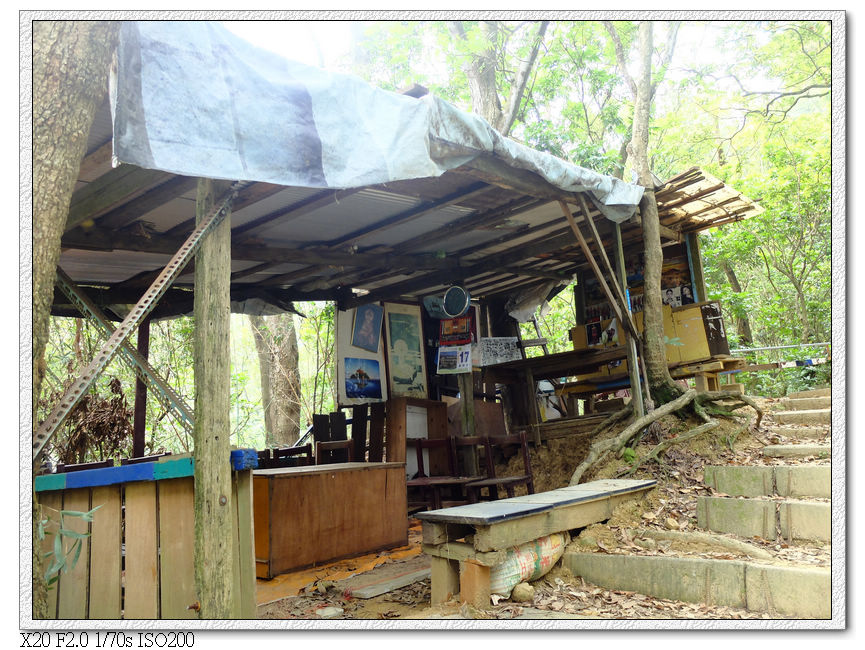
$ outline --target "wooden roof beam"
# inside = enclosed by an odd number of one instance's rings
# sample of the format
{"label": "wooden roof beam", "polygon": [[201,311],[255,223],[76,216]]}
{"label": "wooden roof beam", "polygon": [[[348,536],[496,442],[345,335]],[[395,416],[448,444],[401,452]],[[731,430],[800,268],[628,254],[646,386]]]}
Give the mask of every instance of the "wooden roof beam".
{"label": "wooden roof beam", "polygon": [[173,175],[161,171],[144,169],[131,165],[121,165],[74,192],[71,200],[65,228],[65,233],[86,222],[97,218],[151,189],[171,179]]}
{"label": "wooden roof beam", "polygon": [[[269,248],[258,246],[231,245],[233,259],[259,262],[339,265],[359,267],[370,267],[383,266],[420,269],[445,269],[453,267],[453,261],[430,255],[390,255],[353,253],[317,248]],[[61,242],[64,248],[104,251],[123,250],[173,255],[184,242],[184,238],[159,235],[146,235],[138,233],[93,228],[86,233],[75,231],[66,234]]]}

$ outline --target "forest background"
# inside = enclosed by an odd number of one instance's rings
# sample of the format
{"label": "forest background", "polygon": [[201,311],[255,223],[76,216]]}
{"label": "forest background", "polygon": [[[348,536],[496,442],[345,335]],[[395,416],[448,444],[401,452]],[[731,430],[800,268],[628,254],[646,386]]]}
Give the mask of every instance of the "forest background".
{"label": "forest background", "polygon": [[[652,104],[648,147],[652,172],[659,182],[696,165],[759,202],[766,212],[754,218],[700,234],[709,299],[722,300],[732,348],[819,344],[831,340],[831,23],[823,21],[709,22],[656,23],[654,65],[657,88]],[[337,61],[324,60],[328,42],[313,43],[320,66],[357,75],[377,86],[397,91],[419,84],[467,111],[486,105],[485,118],[513,139],[591,169],[633,180],[626,145],[631,139],[634,100],[621,67],[636,67],[637,23],[588,21],[452,22],[343,23],[349,44]],[[232,445],[256,447],[292,443],[316,414],[334,408],[334,304],[298,302],[295,314],[265,317],[232,316]],[[65,463],[131,454],[131,413],[135,384],[133,372],[116,359],[72,416],[52,455]],[[52,318],[41,404],[45,410],[100,346],[99,331],[80,319]],[[149,361],[190,404],[193,398],[192,319],[182,318],[152,323]],[[828,381],[829,365],[745,374],[748,393],[772,396]],[[568,331],[575,323],[573,292],[569,286],[536,319],[551,353],[570,349]],[[192,439],[152,398],[147,413],[147,453],[190,451]],[[791,348],[757,354],[758,361],[826,357],[825,346]],[[523,325],[525,338],[538,337],[532,323]],[[83,437],[70,438],[72,431],[90,431]]]}

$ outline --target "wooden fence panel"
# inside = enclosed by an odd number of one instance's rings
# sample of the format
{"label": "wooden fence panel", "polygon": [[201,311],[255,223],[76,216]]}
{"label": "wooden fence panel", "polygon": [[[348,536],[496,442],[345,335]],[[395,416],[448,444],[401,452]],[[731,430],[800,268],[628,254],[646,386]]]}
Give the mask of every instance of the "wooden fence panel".
{"label": "wooden fence panel", "polygon": [[193,480],[189,478],[158,481],[158,516],[160,536],[160,582],[162,586],[160,596],[160,619],[197,619],[197,611],[187,608],[198,600],[195,588],[194,573],[194,515]]}
{"label": "wooden fence panel", "polygon": [[95,513],[91,524],[90,587],[90,599],[88,619],[119,619],[121,615],[121,489],[119,485],[96,487],[92,488],[91,507],[101,506]]}
{"label": "wooden fence panel", "polygon": [[[90,538],[81,539],[81,551],[75,566],[62,576],[62,582],[58,595],[58,619],[87,619]],[[70,511],[85,512],[90,509],[91,488],[65,490],[63,497],[63,510]],[[64,516],[63,526],[69,530],[80,533],[89,533],[89,523],[79,517],[69,516]],[[75,540],[71,539],[64,539],[64,552],[68,552]],[[68,557],[69,564],[73,560],[74,554]]]}
{"label": "wooden fence panel", "polygon": [[[50,520],[46,527],[46,535],[42,542],[43,555],[53,550],[54,533],[59,525],[59,518],[62,507],[62,492],[47,492],[39,495],[39,501],[42,507],[41,518]],[[53,619],[57,618],[58,594],[60,584],[59,581],[48,587],[47,600],[48,618]],[[45,558],[43,567],[47,568],[52,558]]]}
{"label": "wooden fence panel", "polygon": [[123,610],[125,619],[155,619],[159,617],[158,550],[156,488],[155,482],[138,482],[125,484],[125,541],[126,551],[125,562],[124,605]]}

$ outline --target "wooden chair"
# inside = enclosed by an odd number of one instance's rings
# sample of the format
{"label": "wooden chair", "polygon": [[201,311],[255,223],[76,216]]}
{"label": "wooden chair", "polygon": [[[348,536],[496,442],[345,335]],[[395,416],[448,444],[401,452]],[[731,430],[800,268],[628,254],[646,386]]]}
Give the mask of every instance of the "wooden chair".
{"label": "wooden chair", "polygon": [[[406,485],[409,490],[416,488],[422,498],[409,501],[409,510],[416,511],[422,509],[432,510],[467,503],[467,499],[463,496],[462,487],[478,477],[458,476],[456,469],[456,459],[453,445],[450,437],[435,439],[415,438],[405,441],[415,446],[417,461],[418,472],[415,477],[406,481]],[[432,476],[426,474],[423,454],[424,450],[443,450],[447,459],[449,474]],[[454,499],[452,494],[447,500],[443,499],[443,491],[458,489],[460,495]]]}
{"label": "wooden chair", "polygon": [[[488,489],[488,500],[498,500],[498,488],[503,486],[509,498],[515,496],[515,485],[525,484],[528,494],[534,494],[534,488],[533,477],[525,432],[520,430],[520,433],[506,436],[489,436],[484,438],[485,454],[485,462],[487,473],[487,478],[469,483],[465,487],[471,501],[475,502],[482,499],[482,492],[484,488]],[[524,472],[517,475],[500,477],[496,476],[494,450],[513,445],[519,445],[522,456]]]}
{"label": "wooden chair", "polygon": [[320,441],[316,443],[315,450],[315,464],[319,465],[349,462],[353,462],[353,441],[349,440],[334,440],[330,441]]}
{"label": "wooden chair", "polygon": [[[467,467],[468,457],[467,451],[473,454],[478,461],[478,465],[485,467],[480,461],[481,456],[480,452],[485,450],[485,438],[481,436],[473,436],[469,437],[458,435],[449,435],[449,439],[452,447],[452,451],[457,467],[462,469],[461,476],[468,478],[470,482],[474,482],[484,479],[486,475],[476,475],[474,471],[474,467]],[[472,491],[466,490],[466,498],[468,502],[473,503],[477,502],[477,491]],[[461,461],[465,456],[466,458],[461,467]]]}
{"label": "wooden chair", "polygon": [[269,449],[258,452],[259,460],[259,469],[269,469],[312,465],[314,461],[311,443],[306,445]]}

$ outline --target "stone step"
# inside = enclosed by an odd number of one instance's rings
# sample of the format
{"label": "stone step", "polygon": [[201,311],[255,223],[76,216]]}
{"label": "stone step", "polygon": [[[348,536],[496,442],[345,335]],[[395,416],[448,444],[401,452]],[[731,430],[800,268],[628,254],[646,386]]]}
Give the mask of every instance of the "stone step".
{"label": "stone step", "polygon": [[793,466],[708,466],[704,468],[704,483],[717,491],[733,496],[771,496],[831,498],[831,467],[827,465],[818,465],[804,464]]}
{"label": "stone step", "polygon": [[831,396],[821,396],[819,397],[808,397],[788,399],[781,400],[782,406],[787,409],[793,411],[815,410],[828,409],[831,407]]}
{"label": "stone step", "polygon": [[814,456],[817,457],[829,457],[831,454],[831,446],[828,444],[796,444],[794,445],[770,445],[763,448],[763,455],[768,457],[779,458],[802,458]]}
{"label": "stone step", "polygon": [[772,414],[773,419],[779,424],[783,425],[794,424],[810,425],[831,424],[831,409],[813,409],[811,410],[780,411]]}
{"label": "stone step", "polygon": [[829,618],[831,614],[831,574],[829,568],[767,565],[744,561],[656,556],[623,555],[572,551],[568,550],[563,556],[562,563],[572,574],[603,588],[637,592],[650,596],[688,602],[734,607],[793,618]]}
{"label": "stone step", "polygon": [[744,537],[761,537],[768,540],[776,540],[779,529],[781,537],[791,542],[800,541],[819,541],[826,542],[831,540],[831,504],[824,502],[789,500],[779,501],[767,499],[716,497],[700,496],[697,501],[697,514],[698,526],[716,532],[729,533]]}
{"label": "stone step", "polygon": [[831,434],[831,427],[827,426],[778,426],[770,428],[774,433],[786,437],[805,439],[821,439]]}
{"label": "stone step", "polygon": [[789,398],[801,398],[816,397],[831,396],[831,388],[826,387],[824,388],[814,389],[802,391],[791,393],[786,396]]}

